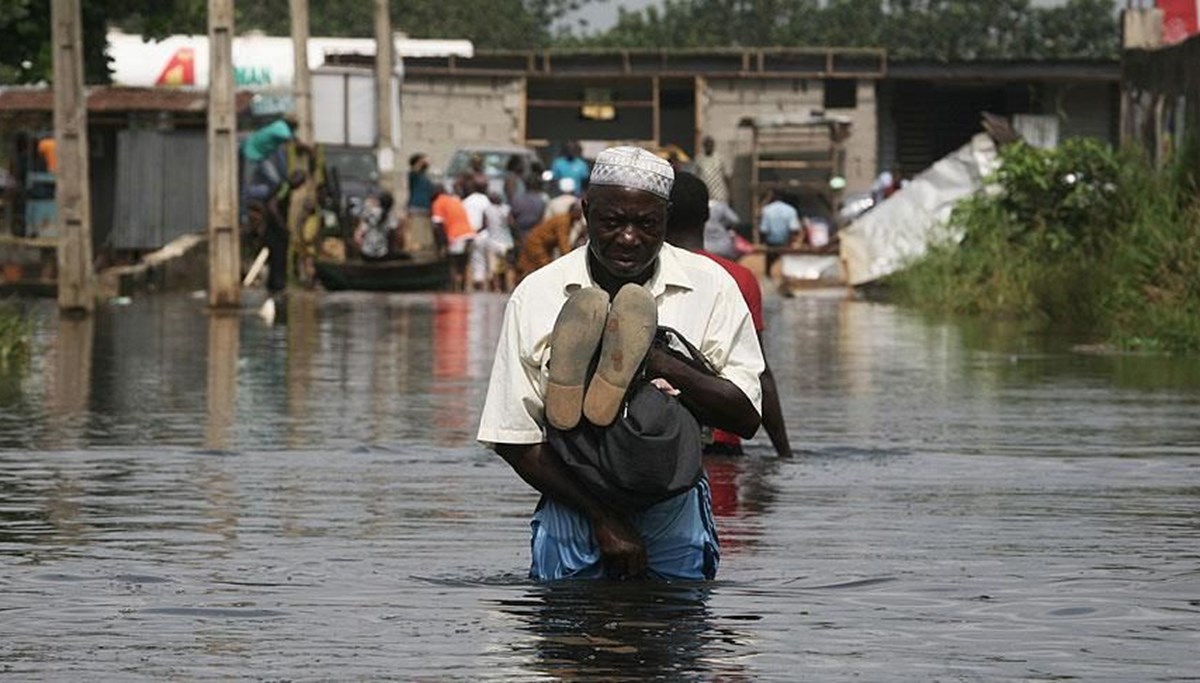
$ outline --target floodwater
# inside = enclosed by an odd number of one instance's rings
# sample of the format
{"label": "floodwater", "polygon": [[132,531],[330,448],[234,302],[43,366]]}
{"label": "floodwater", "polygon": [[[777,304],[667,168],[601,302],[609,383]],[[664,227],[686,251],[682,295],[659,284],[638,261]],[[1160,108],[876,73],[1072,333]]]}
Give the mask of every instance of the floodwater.
{"label": "floodwater", "polygon": [[749,457],[708,462],[724,549],[720,578],[699,585],[533,584],[526,580],[528,519],[536,497],[502,462],[472,441],[504,303],[496,295],[293,295],[283,322],[270,327],[253,314],[210,316],[188,296],[155,296],[99,311],[91,321],[61,320],[49,302],[25,303],[35,331],[35,351],[24,370],[0,377],[0,675],[15,680],[182,680],[248,678],[275,680],[618,679],[954,681],[1037,680],[1136,681],[1200,679],[1200,361],[1185,359],[1090,355],[1071,351],[1072,340],[1009,327],[929,320],[896,308],[824,294],[768,300],[768,354],[779,380],[797,459],[773,460],[764,438],[751,443]]}

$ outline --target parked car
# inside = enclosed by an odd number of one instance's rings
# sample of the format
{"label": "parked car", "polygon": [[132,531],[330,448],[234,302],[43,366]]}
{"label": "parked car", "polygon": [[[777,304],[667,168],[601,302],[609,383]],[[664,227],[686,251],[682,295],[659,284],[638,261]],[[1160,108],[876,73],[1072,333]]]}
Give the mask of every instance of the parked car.
{"label": "parked car", "polygon": [[373,149],[361,147],[335,146],[324,146],[325,165],[331,173],[336,172],[338,187],[344,204],[342,208],[349,216],[357,216],[365,198],[379,188],[379,172],[376,154]]}
{"label": "parked car", "polygon": [[534,150],[519,146],[474,146],[459,148],[452,154],[441,176],[440,180],[447,191],[453,191],[455,180],[468,169],[471,157],[478,154],[482,159],[485,173],[488,179],[488,192],[503,193],[504,177],[507,166],[513,157],[522,157],[527,173],[534,162],[540,162]]}

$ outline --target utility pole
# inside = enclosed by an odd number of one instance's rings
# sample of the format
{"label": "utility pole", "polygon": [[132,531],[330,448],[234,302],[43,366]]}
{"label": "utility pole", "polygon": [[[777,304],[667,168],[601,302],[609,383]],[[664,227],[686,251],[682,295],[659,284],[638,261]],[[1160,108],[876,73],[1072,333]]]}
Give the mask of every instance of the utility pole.
{"label": "utility pole", "polygon": [[298,124],[297,137],[307,144],[312,144],[314,140],[311,77],[308,64],[307,49],[309,30],[308,0],[290,0],[291,33],[293,42],[294,66],[293,100]]}
{"label": "utility pole", "polygon": [[376,95],[377,153],[380,172],[380,184],[394,195],[398,195],[395,142],[393,136],[392,125],[393,105],[392,80],[394,68],[394,47],[388,0],[375,0],[376,66]]}
{"label": "utility pole", "polygon": [[208,124],[209,203],[208,208],[209,270],[209,306],[216,308],[236,307],[240,304],[240,248],[238,232],[238,182],[235,97],[232,62],[233,0],[208,0],[209,73]]}
{"label": "utility pole", "polygon": [[56,189],[58,240],[57,255],[58,305],[64,311],[90,313],[94,308],[95,289],[92,257],[86,96],[83,83],[81,13],[80,0],[51,0],[53,58],[55,147],[57,158]]}

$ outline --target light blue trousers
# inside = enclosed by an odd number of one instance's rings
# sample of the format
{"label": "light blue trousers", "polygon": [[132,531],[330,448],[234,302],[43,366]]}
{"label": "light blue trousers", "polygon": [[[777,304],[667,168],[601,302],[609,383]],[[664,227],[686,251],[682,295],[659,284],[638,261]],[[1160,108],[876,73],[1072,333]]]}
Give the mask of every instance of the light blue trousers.
{"label": "light blue trousers", "polygon": [[[719,560],[719,544],[712,511],[711,496],[707,480],[703,479],[693,489],[631,516],[630,521],[640,534],[645,545],[651,577],[666,580],[711,580],[716,576]],[[531,578],[538,581],[550,581],[564,579],[606,579],[605,569],[589,520],[571,508],[544,498],[532,517],[532,555]]]}

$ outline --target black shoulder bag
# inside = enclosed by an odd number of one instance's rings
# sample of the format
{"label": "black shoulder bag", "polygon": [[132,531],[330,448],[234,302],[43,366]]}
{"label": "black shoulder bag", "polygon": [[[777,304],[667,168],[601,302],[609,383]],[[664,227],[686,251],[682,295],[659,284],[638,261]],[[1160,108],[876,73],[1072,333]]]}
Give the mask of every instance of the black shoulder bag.
{"label": "black shoulder bag", "polygon": [[[584,420],[575,428],[565,431],[547,427],[547,440],[571,471],[597,496],[622,508],[641,510],[691,489],[703,476],[701,426],[689,410],[676,398],[653,386],[640,370],[627,394],[624,409],[613,424],[607,427],[597,427]],[[716,372],[699,351],[675,330],[661,326],[657,330],[654,345],[702,371],[715,376]]]}

